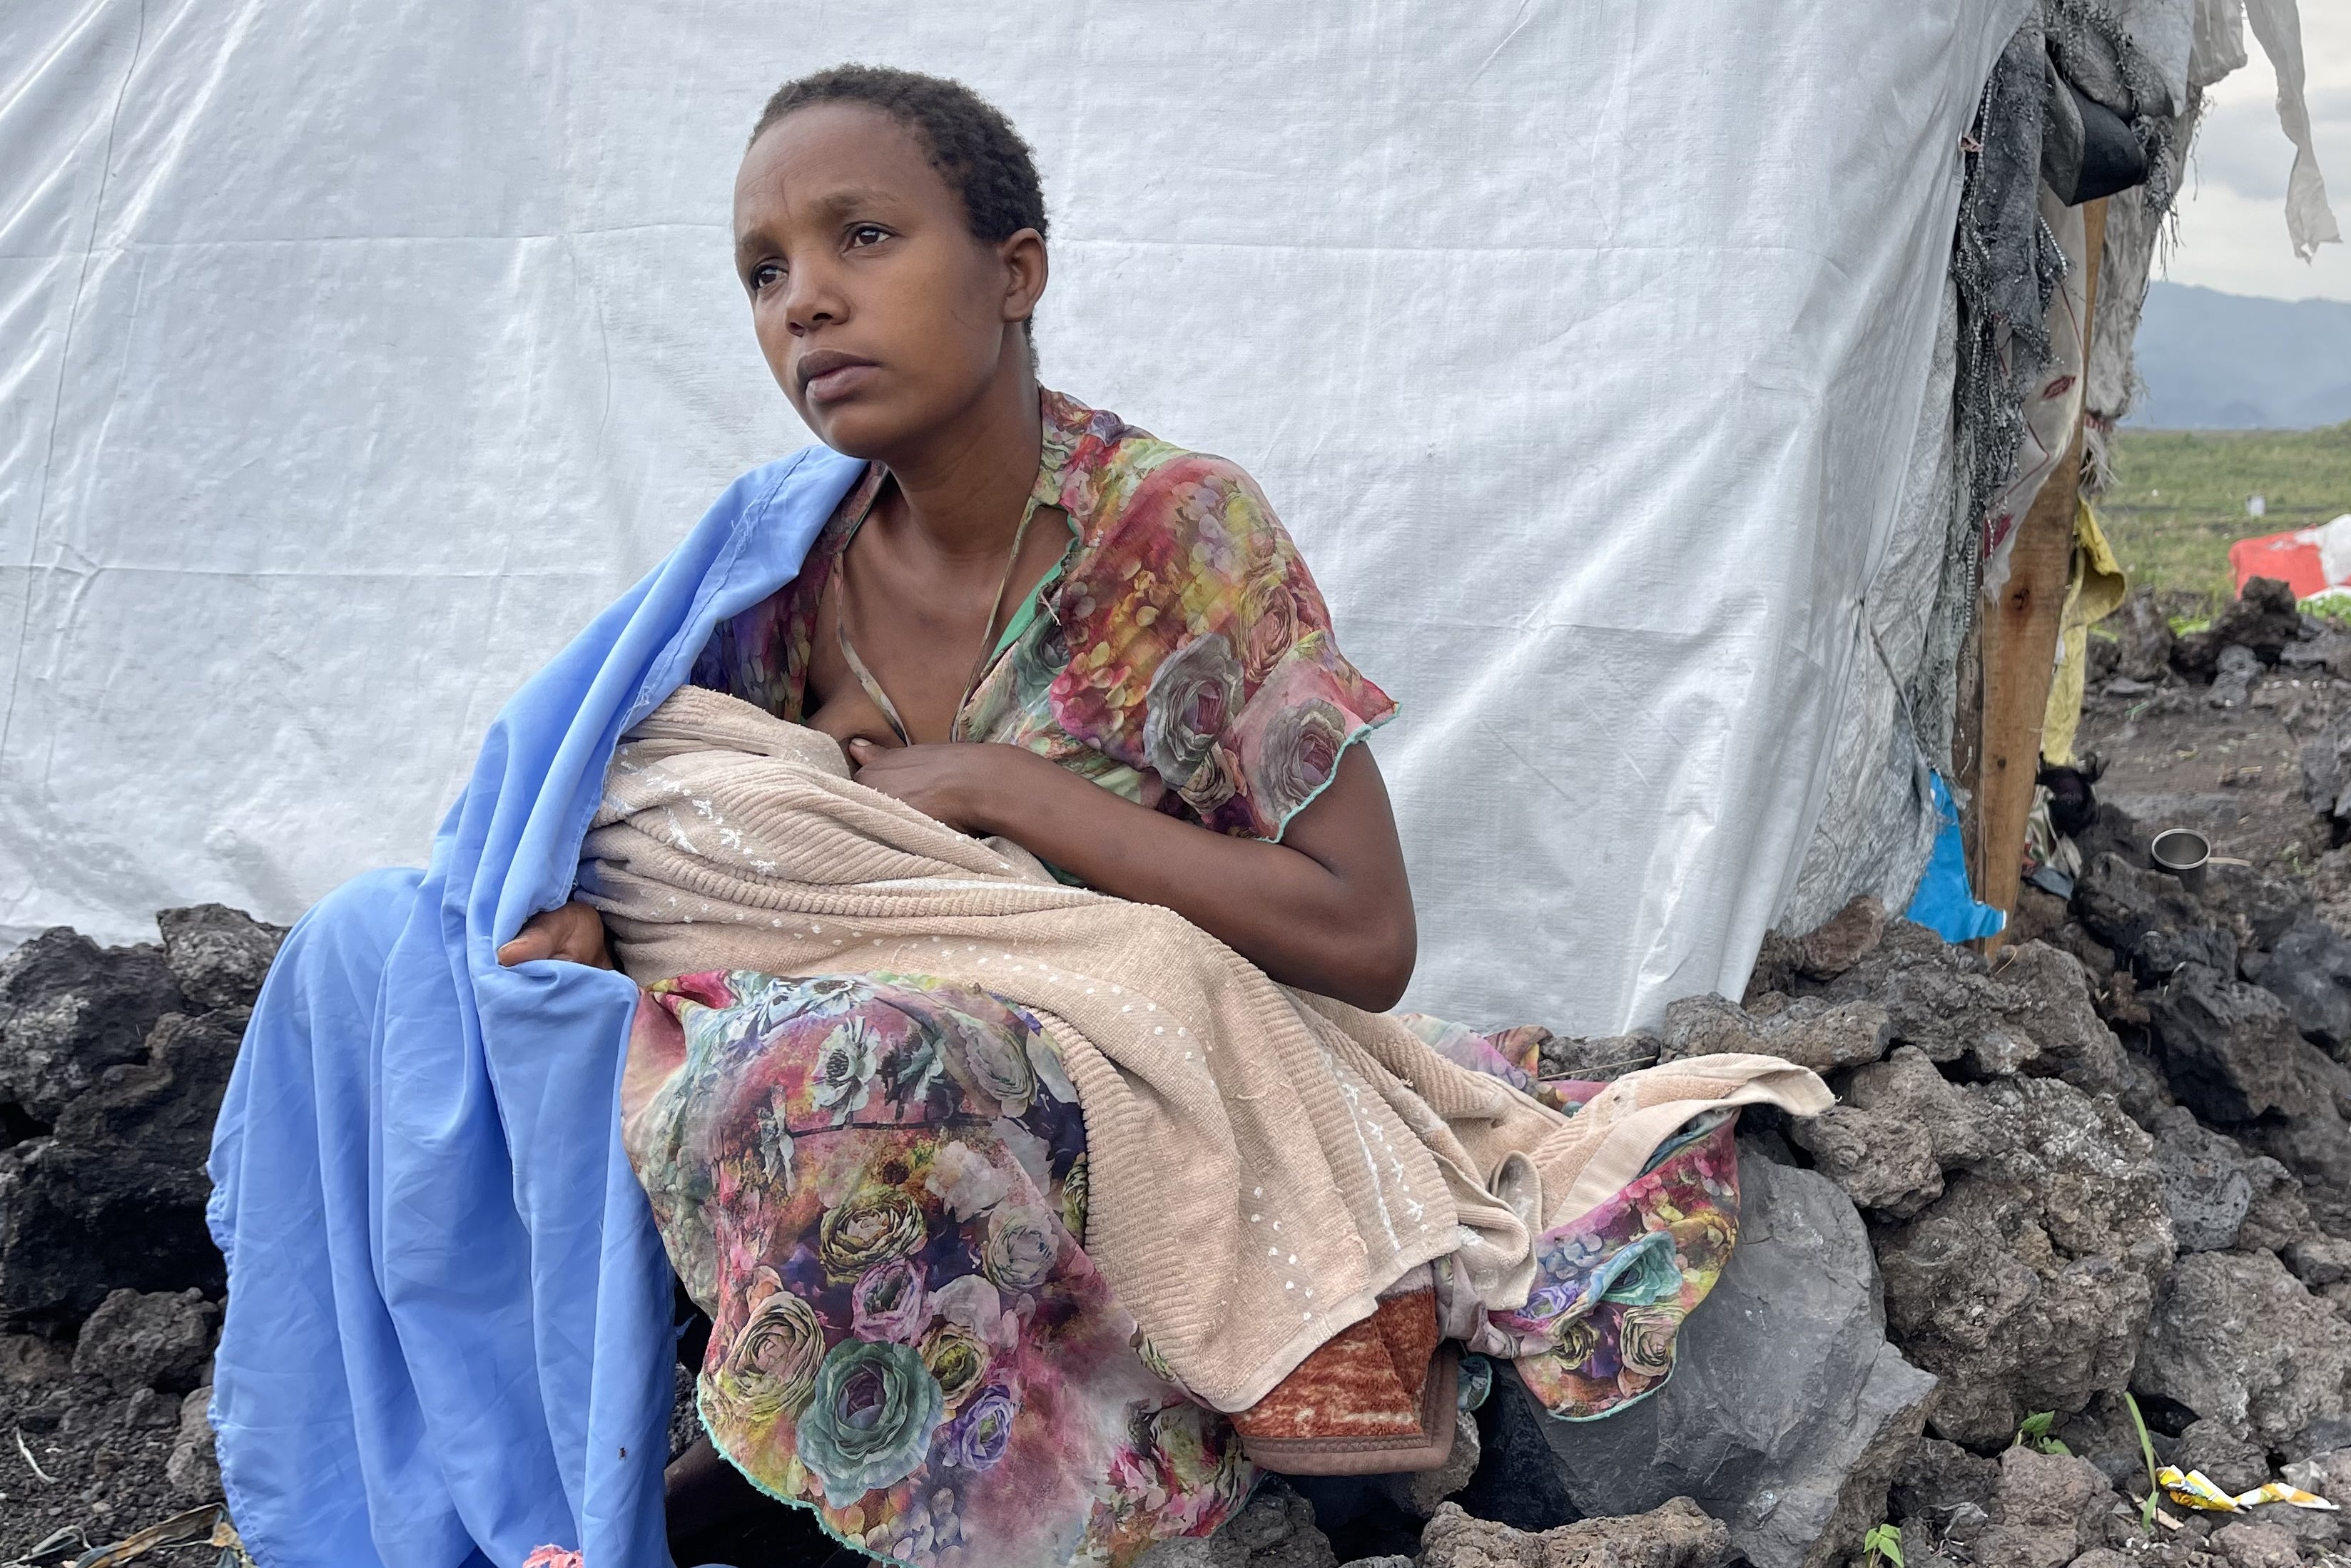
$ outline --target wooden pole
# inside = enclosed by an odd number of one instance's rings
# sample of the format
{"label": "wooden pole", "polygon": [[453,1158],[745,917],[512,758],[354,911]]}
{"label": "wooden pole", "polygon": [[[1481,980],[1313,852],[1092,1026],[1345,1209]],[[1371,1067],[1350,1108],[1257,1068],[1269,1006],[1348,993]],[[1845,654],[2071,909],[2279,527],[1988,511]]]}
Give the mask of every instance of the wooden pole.
{"label": "wooden pole", "polygon": [[[2079,489],[2083,426],[2077,420],[2068,446],[2017,528],[2006,581],[1995,601],[1981,608],[1981,695],[1979,766],[1975,797],[1977,836],[1970,867],[1979,900],[2013,915],[2018,901],[2027,825],[2033,801],[2041,740],[2054,665],[2070,567]],[[2087,287],[2084,333],[2084,376],[2087,367],[2106,215],[2102,198],[2085,206]]]}

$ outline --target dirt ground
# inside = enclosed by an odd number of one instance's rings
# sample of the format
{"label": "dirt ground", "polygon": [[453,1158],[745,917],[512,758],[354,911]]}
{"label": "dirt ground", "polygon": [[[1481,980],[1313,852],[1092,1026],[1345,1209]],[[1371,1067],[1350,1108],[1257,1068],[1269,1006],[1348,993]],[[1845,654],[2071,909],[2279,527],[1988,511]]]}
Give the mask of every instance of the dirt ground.
{"label": "dirt ground", "polygon": [[2351,681],[2274,674],[2262,681],[2243,707],[2214,707],[2207,688],[2168,681],[2152,691],[2127,689],[2133,683],[2109,683],[2118,694],[2095,693],[2086,700],[2075,751],[2105,766],[2096,792],[2153,828],[2189,827],[2206,834],[2216,856],[2243,860],[2268,874],[2307,875],[2330,849],[2329,830],[2304,802],[2299,758],[2302,747],[2351,704]]}

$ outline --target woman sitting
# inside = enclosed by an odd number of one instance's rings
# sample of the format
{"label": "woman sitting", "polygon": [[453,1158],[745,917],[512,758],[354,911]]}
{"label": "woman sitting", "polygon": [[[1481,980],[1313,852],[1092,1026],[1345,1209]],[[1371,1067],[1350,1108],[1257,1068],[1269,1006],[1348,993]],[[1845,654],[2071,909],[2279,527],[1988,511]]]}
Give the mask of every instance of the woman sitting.
{"label": "woman sitting", "polygon": [[[1412,903],[1386,793],[1363,738],[1395,706],[1340,655],[1316,586],[1253,481],[1229,461],[1186,452],[1037,383],[1029,326],[1047,283],[1046,215],[1029,151],[1001,115],[954,82],[852,66],[789,83],[766,106],[736,182],[735,256],[761,348],[788,400],[827,446],[869,462],[784,589],[720,626],[691,678],[839,738],[862,782],[973,835],[1008,837],[1074,882],[1181,913],[1280,981],[1377,1011],[1401,996],[1416,950]],[[632,1154],[682,1276],[726,1299],[702,1406],[736,1466],[763,1490],[818,1508],[833,1533],[902,1563],[1017,1564],[1123,1559],[1154,1539],[1213,1527],[1254,1479],[1225,1423],[1153,1375],[1083,1249],[1085,1136],[1074,1095],[1042,1035],[984,993],[894,976],[791,982],[764,1007],[758,1051],[673,1092],[694,1103],[691,1133]],[[977,1028],[1005,1036],[1023,1108],[1010,1119],[888,1079],[896,1040]],[[882,1355],[828,1402],[785,1378],[778,1411],[726,1396],[784,1358],[862,1336],[913,1353]],[[609,964],[596,912],[580,903],[533,919],[500,956]],[[705,1441],[674,1473],[671,1506],[681,1545],[726,1518],[731,1478]],[[887,1218],[921,1231],[844,1266],[854,1217],[784,1196],[818,1188],[895,1198]],[[701,1214],[708,1201],[781,1215],[761,1254],[698,1260],[739,1229]],[[893,1125],[834,1127],[837,1106],[896,1102]],[[799,1100],[770,1103],[787,1061],[800,1066]],[[1062,1228],[1033,1249],[1015,1258],[1023,1225]]]}
{"label": "woman sitting", "polygon": [[[1401,997],[1416,956],[1413,904],[1381,775],[1361,741],[1395,706],[1340,655],[1314,582],[1250,478],[1038,385],[1029,326],[1047,283],[1046,220],[1029,152],[1002,117],[957,83],[852,66],[789,83],[767,105],[735,184],[735,256],[758,340],[784,394],[824,444],[741,479],[662,566],[538,674],[497,718],[426,871],[373,873],[329,895],[288,938],[250,1026],[214,1139],[213,1222],[232,1277],[213,1407],[229,1501],[257,1555],[277,1568],[382,1561],[463,1566],[575,1539],[597,1565],[656,1560],[664,1520],[681,1561],[806,1562],[833,1548],[921,1568],[1125,1564],[1155,1541],[1210,1531],[1242,1504],[1258,1475],[1241,1451],[1298,1453],[1333,1408],[1328,1366],[1371,1366],[1442,1458],[1455,1405],[1438,1331],[1507,1359],[1554,1414],[1589,1417],[1646,1396],[1670,1374],[1675,1330],[1728,1260],[1738,1208],[1731,1104],[1825,1104],[1819,1083],[1770,1059],[1725,1057],[1573,1121],[1531,1098],[1531,1037],[1501,1054],[1465,1029],[1371,1019],[1404,1066],[1357,1071],[1268,1028],[1224,1027],[1341,1106],[1347,1183],[1418,1249],[1347,1300],[1288,1317],[1284,1269],[1322,1246],[1367,1270],[1373,1228],[1322,1226],[1254,1265],[1280,1342],[1329,1364],[1289,1387],[1296,1354],[1216,1407],[1188,1394],[1088,1255],[1089,1134],[1066,1060],[1034,1013],[978,984],[894,972],[618,975],[580,859],[623,735],[690,684],[823,733],[904,822],[1009,841],[1067,883],[1184,916],[1183,936],[1239,972],[1223,989],[1378,1012]],[[705,1437],[661,1474],[671,1369],[664,1251],[699,1317],[682,1330]],[[1149,1229],[1164,1140],[1103,1136],[1098,1248],[1110,1254],[1113,1170]],[[1282,1226],[1225,1171],[1212,1180],[1243,1255]],[[1247,1318],[1155,1229],[1151,1246],[1218,1325]],[[1563,1142],[1490,1158],[1450,1141],[1455,1118]],[[1257,1173],[1311,1140],[1258,1095]],[[1441,1113],[1418,1098],[1454,1073],[1479,1086]],[[1510,1244],[1482,1254],[1463,1191]]]}

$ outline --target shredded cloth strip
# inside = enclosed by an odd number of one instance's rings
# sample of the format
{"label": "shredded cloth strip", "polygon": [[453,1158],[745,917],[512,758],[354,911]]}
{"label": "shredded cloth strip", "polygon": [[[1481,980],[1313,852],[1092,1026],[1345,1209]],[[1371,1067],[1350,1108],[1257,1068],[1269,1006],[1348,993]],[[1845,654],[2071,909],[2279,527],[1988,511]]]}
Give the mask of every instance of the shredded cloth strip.
{"label": "shredded cloth strip", "polygon": [[[1571,1117],[1438,1055],[1397,1020],[1282,987],[1174,912],[1061,884],[1017,846],[970,838],[851,779],[835,742],[721,694],[685,687],[623,739],[581,856],[580,894],[604,914],[622,969],[642,984],[713,969],[753,969],[780,976],[904,972],[985,988],[1041,1019],[1080,1093],[1094,1168],[1085,1245],[1166,1366],[1196,1398],[1228,1412],[1253,1406],[1322,1343],[1374,1312],[1379,1292],[1421,1265],[1449,1257],[1457,1287],[1493,1312],[1523,1306],[1535,1271],[1534,1237],[1593,1207],[1640,1173],[1651,1152],[1696,1114],[1717,1108],[1767,1103],[1803,1116],[1831,1103],[1816,1076],[1776,1058],[1719,1054],[1625,1076]],[[1285,1243],[1264,1244],[1274,1219]]]}

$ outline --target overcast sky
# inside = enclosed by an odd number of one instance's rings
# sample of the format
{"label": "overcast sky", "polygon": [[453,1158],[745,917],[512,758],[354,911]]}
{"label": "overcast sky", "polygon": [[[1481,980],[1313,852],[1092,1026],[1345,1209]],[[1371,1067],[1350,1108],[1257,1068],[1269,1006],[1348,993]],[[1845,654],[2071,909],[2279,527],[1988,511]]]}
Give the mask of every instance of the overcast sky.
{"label": "overcast sky", "polygon": [[[2282,203],[2294,153],[2275,114],[2275,77],[2248,28],[2248,63],[2210,90],[2179,203],[2179,246],[2162,277],[2235,293],[2286,298],[2320,298],[2351,300],[2351,245],[2323,245],[2311,264],[2296,260],[2287,236]],[[2318,162],[2339,226],[2351,235],[2351,0],[2302,0],[2301,12],[2308,74],[2308,98]]]}

